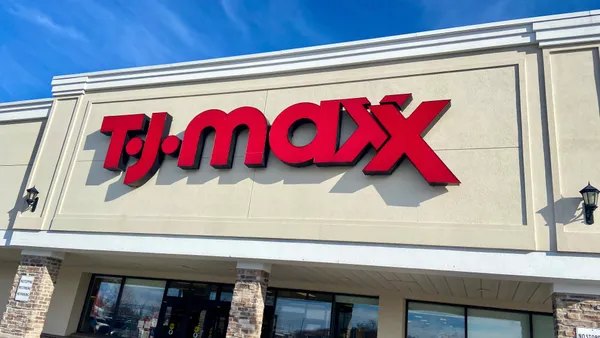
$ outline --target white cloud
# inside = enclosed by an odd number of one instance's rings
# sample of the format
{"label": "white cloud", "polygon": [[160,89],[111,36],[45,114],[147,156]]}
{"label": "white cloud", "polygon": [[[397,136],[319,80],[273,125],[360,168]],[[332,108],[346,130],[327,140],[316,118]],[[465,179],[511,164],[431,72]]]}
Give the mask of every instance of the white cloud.
{"label": "white cloud", "polygon": [[242,33],[247,34],[249,33],[249,28],[243,19],[243,15],[239,16],[238,12],[243,12],[244,10],[243,8],[239,8],[235,2],[235,0],[219,0],[219,3],[226,16]]}
{"label": "white cloud", "polygon": [[14,7],[8,9],[8,12],[13,15],[17,16],[35,24],[42,26],[55,34],[75,40],[87,41],[87,39],[83,33],[72,27],[56,23],[53,19],[35,8],[25,7],[15,3]]}
{"label": "white cloud", "polygon": [[286,42],[295,35],[308,40],[309,44],[321,44],[331,42],[329,37],[325,34],[322,28],[313,23],[311,23],[303,9],[303,3],[295,0],[287,0],[283,1],[273,0],[253,3],[255,7],[251,8],[247,7],[248,2],[233,0],[220,0],[219,4],[230,24],[243,33],[242,37],[248,43],[254,42],[257,38],[279,44],[282,42]]}

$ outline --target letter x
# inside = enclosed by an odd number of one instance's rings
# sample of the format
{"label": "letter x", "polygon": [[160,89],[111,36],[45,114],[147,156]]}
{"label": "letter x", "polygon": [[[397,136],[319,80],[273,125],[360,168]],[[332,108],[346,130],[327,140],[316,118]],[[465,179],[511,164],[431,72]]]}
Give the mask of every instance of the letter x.
{"label": "letter x", "polygon": [[449,106],[451,100],[443,100],[422,102],[408,118],[404,118],[401,111],[411,95],[391,95],[383,97],[379,105],[369,107],[371,111],[390,136],[386,143],[381,147],[371,161],[362,169],[365,175],[380,175],[391,174],[404,158],[408,158],[429,184],[438,185],[459,184],[460,182],[422,137],[435,119]]}

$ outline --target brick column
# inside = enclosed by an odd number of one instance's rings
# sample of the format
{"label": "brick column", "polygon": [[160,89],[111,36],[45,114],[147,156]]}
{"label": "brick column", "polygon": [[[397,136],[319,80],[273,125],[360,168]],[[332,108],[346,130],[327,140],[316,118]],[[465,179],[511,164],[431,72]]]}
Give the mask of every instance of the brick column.
{"label": "brick column", "polygon": [[245,263],[239,262],[237,268],[237,278],[233,294],[226,337],[229,338],[259,338],[261,334],[266,293],[270,271],[270,265],[259,263]]}
{"label": "brick column", "polygon": [[576,337],[576,328],[600,329],[600,284],[591,288],[578,286],[554,285],[553,302],[553,306],[555,333],[555,338],[569,338]]}
{"label": "brick column", "polygon": [[[43,251],[33,251],[23,250],[19,265],[14,280],[7,306],[0,323],[0,337],[39,338],[42,332],[46,316],[64,254],[60,253]],[[21,286],[30,287],[30,292],[27,300],[22,299],[20,300],[16,299],[18,287],[24,275],[29,283],[23,282]],[[19,293],[22,298],[24,289],[26,288],[21,288]]]}

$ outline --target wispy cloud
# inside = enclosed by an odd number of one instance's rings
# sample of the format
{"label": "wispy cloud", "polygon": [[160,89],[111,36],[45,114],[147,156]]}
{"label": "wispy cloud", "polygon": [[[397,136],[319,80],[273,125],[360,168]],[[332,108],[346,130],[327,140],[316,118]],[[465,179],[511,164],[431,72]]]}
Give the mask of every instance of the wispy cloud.
{"label": "wispy cloud", "polygon": [[197,40],[194,36],[194,34],[191,30],[175,13],[171,11],[160,3],[155,3],[154,5],[158,10],[157,14],[160,19],[165,27],[171,31],[182,43],[189,47],[195,45]]}
{"label": "wispy cloud", "polygon": [[54,34],[76,40],[86,41],[87,40],[84,34],[80,31],[70,26],[58,24],[51,18],[45,14],[34,8],[21,6],[21,5],[15,3],[14,7],[10,7],[7,11],[11,14],[17,16],[35,24],[39,25],[48,30]]}
{"label": "wispy cloud", "polygon": [[[242,33],[242,38],[246,40],[245,42],[256,43],[257,39],[274,43],[288,42],[298,36],[306,43],[311,45],[332,42],[333,40],[328,34],[324,27],[317,22],[308,19],[303,2],[295,0],[278,1],[274,0],[259,2],[247,2],[236,0],[219,0],[220,7],[231,25]],[[255,6],[247,5],[251,4]]]}
{"label": "wispy cloud", "polygon": [[194,0],[0,0],[0,101],[50,96],[51,77],[57,75],[186,61],[278,50],[391,35],[530,16],[595,9],[599,0],[529,0],[525,2],[518,0],[329,0],[325,1],[279,0],[246,1],[242,0],[199,1]]}
{"label": "wispy cloud", "polygon": [[[245,35],[249,33],[249,28],[243,18],[243,16],[241,16],[237,13],[240,11],[239,2],[235,2],[235,0],[219,0],[219,3],[222,9],[229,21]],[[243,9],[240,10],[243,11]]]}
{"label": "wispy cloud", "polygon": [[333,42],[333,38],[328,34],[325,28],[320,23],[313,20],[312,22],[308,19],[301,2],[295,1],[272,1],[270,4],[270,12],[272,15],[277,17],[277,13],[286,13],[286,15],[280,17],[279,25],[290,25],[292,29],[313,44],[323,44]]}

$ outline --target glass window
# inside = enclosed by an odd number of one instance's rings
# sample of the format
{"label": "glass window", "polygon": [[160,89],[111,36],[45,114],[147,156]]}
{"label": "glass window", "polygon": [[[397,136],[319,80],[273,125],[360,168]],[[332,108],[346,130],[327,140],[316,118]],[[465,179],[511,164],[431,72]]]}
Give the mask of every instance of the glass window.
{"label": "glass window", "polygon": [[80,332],[93,333],[104,335],[109,335],[114,315],[116,305],[122,281],[122,278],[114,277],[95,277],[92,283],[89,299],[86,306],[80,327]]}
{"label": "glass window", "polygon": [[435,338],[442,337],[465,338],[465,325],[464,308],[444,305],[417,303],[410,302],[408,306],[407,338]]}
{"label": "glass window", "polygon": [[549,315],[532,315],[533,333],[533,338],[539,338],[554,337],[554,325],[553,316]]}
{"label": "glass window", "polygon": [[234,287],[230,285],[226,285],[221,287],[221,293],[219,298],[221,302],[222,301],[230,302],[232,301],[233,291]]}
{"label": "glass window", "polygon": [[149,280],[143,279],[127,278],[124,285],[119,305],[117,314],[115,318],[112,335],[125,338],[137,338],[143,335],[143,333],[153,330],[157,325],[160,310],[166,282],[162,280]]}
{"label": "glass window", "polygon": [[267,289],[265,302],[265,306],[263,314],[263,323],[261,335],[262,338],[269,338],[273,336],[272,334],[274,330],[274,319],[275,307],[274,309],[275,301],[275,297],[276,291],[272,289]]}
{"label": "glass window", "polygon": [[272,290],[267,290],[265,302],[265,306],[274,306],[275,302],[275,292]]}
{"label": "glass window", "polygon": [[314,293],[310,298],[309,293],[283,290],[278,292],[275,309],[275,336],[280,337],[305,337],[309,336],[314,338],[321,337],[329,337],[332,305],[331,301],[324,301],[316,299],[332,299],[333,295],[325,295]]}
{"label": "glass window", "polygon": [[530,331],[529,314],[525,313],[518,313],[512,312],[472,309],[468,309],[468,316],[468,338],[530,338]]}
{"label": "glass window", "polygon": [[203,299],[216,300],[217,293],[218,287],[215,285],[201,283],[178,281],[174,281],[170,283],[167,292],[167,297],[188,298],[198,298]]}
{"label": "glass window", "polygon": [[335,295],[335,313],[336,325],[334,338],[377,338],[378,316],[378,299],[348,296],[339,296]]}

